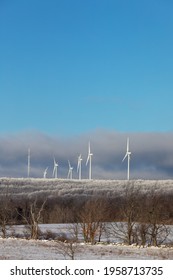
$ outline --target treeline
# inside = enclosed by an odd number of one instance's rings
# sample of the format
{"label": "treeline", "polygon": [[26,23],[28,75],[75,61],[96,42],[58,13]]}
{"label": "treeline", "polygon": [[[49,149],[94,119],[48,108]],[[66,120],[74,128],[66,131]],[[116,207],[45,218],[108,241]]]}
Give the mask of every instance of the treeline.
{"label": "treeline", "polygon": [[103,233],[107,236],[108,241],[112,236],[128,244],[136,243],[144,246],[147,244],[157,246],[164,242],[170,233],[168,225],[173,224],[173,193],[161,190],[156,187],[144,192],[141,188],[136,186],[134,182],[128,182],[122,188],[121,192],[112,192],[106,193],[97,191],[89,194],[83,193],[76,195],[67,194],[62,196],[57,193],[48,196],[46,192],[38,192],[38,190],[34,193],[26,195],[22,192],[17,195],[12,192],[12,188],[7,187],[2,190],[0,197],[0,222],[1,236],[6,237],[8,226],[24,224],[30,229],[30,238],[39,239],[39,224],[64,223],[72,223],[74,226],[74,231],[77,239],[78,226],[82,232],[85,242],[89,242],[94,243],[101,240]]}

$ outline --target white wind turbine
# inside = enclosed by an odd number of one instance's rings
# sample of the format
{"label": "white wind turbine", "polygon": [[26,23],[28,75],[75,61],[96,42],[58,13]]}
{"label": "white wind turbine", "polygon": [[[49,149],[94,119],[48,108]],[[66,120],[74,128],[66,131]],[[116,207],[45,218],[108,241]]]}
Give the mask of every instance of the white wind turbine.
{"label": "white wind turbine", "polygon": [[69,169],[67,177],[68,179],[72,179],[72,176],[73,168],[70,164],[70,161],[68,159]]}
{"label": "white wind turbine", "polygon": [[81,180],[81,168],[82,160],[81,153],[78,157],[77,171],[79,174],[79,180]]}
{"label": "white wind turbine", "polygon": [[58,164],[55,159],[54,157],[54,162],[53,175],[54,178],[57,178],[58,177],[57,173],[58,175]]}
{"label": "white wind turbine", "polygon": [[89,180],[91,180],[92,175],[91,177],[92,169],[92,159],[93,153],[92,155],[90,147],[90,143],[89,141],[88,148],[88,155],[87,159],[86,164],[87,165],[89,161]]}
{"label": "white wind turbine", "polygon": [[129,150],[129,138],[127,138],[127,150],[125,155],[122,161],[124,161],[127,156],[127,165],[128,163],[127,168],[127,180],[131,179],[130,178],[130,160],[131,152]]}
{"label": "white wind turbine", "polygon": [[44,170],[43,177],[43,178],[47,178],[47,173],[48,167]]}

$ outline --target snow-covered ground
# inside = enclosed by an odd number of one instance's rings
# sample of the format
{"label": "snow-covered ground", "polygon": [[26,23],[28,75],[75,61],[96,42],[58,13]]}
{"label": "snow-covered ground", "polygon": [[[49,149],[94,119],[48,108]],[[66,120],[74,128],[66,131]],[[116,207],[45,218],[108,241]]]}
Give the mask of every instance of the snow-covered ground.
{"label": "snow-covered ground", "polygon": [[[119,243],[113,242],[109,244],[105,242],[98,243],[94,245],[86,244],[82,242],[73,245],[72,249],[74,253],[74,259],[85,260],[90,260],[94,259],[101,260],[108,260],[117,259],[121,260],[126,259],[132,260],[137,259],[142,259],[146,260],[155,259],[173,259],[173,247],[168,245],[163,245],[159,247],[142,247],[133,245],[129,246]],[[0,260],[18,260],[46,260],[57,259],[61,260],[66,259],[71,259],[71,251],[69,243],[58,242],[54,240],[35,240],[19,238],[12,238],[11,237],[4,239],[0,237]],[[52,232],[57,232],[57,231],[61,234],[65,233],[67,237],[67,235],[69,224],[56,224],[52,225],[41,225],[40,227],[43,233],[49,229]],[[17,234],[23,233],[25,226],[15,226],[15,232]],[[9,229],[9,236],[14,232],[14,228]],[[169,239],[171,242],[172,234]],[[104,237],[102,240],[104,241]]]}
{"label": "snow-covered ground", "polygon": [[[33,194],[39,197],[42,192],[47,196],[64,196],[69,195],[73,196],[90,195],[94,195],[97,193],[109,196],[120,194],[127,185],[127,181],[119,180],[73,180],[49,179],[45,180],[41,179],[17,179],[1,178],[0,183],[1,193],[6,190],[8,185],[8,191],[15,196],[29,195]],[[118,243],[89,245],[89,244],[80,243],[74,246],[74,259],[82,259],[89,260],[94,259],[103,259],[107,260],[116,259],[173,259],[173,247],[164,247],[167,245],[160,247],[148,247],[144,248],[135,246],[126,246]],[[15,238],[10,238],[4,239],[0,238],[0,259],[9,259],[13,260],[20,259],[48,260],[53,259],[71,259],[67,252],[68,244],[64,244],[64,245],[53,240],[36,240],[38,241]],[[144,192],[148,192],[152,189],[159,192],[161,190],[165,193],[173,193],[173,180],[163,180],[157,181],[138,180],[130,183],[139,188]],[[51,226],[48,226],[50,230],[54,231]]]}
{"label": "snow-covered ground", "polygon": [[[85,260],[91,260],[93,259],[104,260],[121,259],[119,260],[128,259],[142,259],[146,260],[155,259],[173,259],[173,248],[155,247],[151,247],[145,248],[133,246],[128,246],[117,244],[113,244],[105,245],[103,244],[89,245],[82,243],[77,244],[74,250],[74,259]],[[3,260],[36,260],[71,259],[65,252],[65,247],[64,249],[55,241],[49,241],[17,239],[11,238],[6,239],[0,239],[0,259]]]}

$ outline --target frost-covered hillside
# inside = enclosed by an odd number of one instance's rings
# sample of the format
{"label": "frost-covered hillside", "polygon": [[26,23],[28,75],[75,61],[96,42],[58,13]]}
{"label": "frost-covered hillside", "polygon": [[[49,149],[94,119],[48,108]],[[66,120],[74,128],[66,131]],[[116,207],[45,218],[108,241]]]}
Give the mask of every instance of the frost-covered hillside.
{"label": "frost-covered hillside", "polygon": [[173,180],[134,180],[130,181],[124,180],[77,180],[55,179],[37,179],[15,178],[0,178],[0,186],[1,194],[5,192],[8,187],[8,191],[14,195],[29,194],[29,195],[33,194],[37,195],[38,194],[62,196],[87,195],[99,194],[100,195],[112,196],[121,193],[126,187],[131,186],[137,189],[144,193],[152,190],[156,192],[161,191],[165,193],[173,193]]}

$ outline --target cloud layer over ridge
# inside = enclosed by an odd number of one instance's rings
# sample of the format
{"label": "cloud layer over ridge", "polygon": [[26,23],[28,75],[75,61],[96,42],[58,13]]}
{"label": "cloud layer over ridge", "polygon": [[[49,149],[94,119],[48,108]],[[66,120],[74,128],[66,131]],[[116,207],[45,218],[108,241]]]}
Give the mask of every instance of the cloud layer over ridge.
{"label": "cloud layer over ridge", "polygon": [[27,169],[28,147],[31,151],[31,165],[30,176],[35,177],[42,178],[45,168],[48,167],[47,177],[52,179],[53,165],[53,157],[58,163],[58,178],[67,178],[68,168],[68,159],[73,167],[73,178],[78,178],[77,169],[77,157],[82,153],[82,178],[88,178],[88,166],[86,166],[86,162],[88,150],[88,142],[90,141],[91,145],[92,159],[92,179],[126,179],[127,173],[127,160],[121,162],[126,152],[126,146],[127,136],[130,140],[131,161],[130,164],[130,179],[173,179],[173,132],[153,133],[122,133],[114,131],[107,131],[101,130],[73,137],[67,137],[51,136],[37,132],[23,133],[1,136],[0,139],[0,177],[27,177]]}

